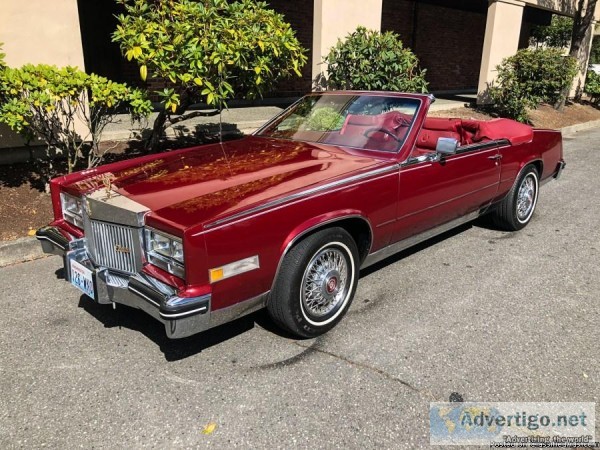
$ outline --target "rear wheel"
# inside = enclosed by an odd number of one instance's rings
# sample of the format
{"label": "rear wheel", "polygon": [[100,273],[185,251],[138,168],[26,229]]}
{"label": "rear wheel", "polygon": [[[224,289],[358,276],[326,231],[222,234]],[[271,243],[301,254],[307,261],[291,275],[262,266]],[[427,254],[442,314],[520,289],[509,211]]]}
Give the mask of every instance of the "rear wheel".
{"label": "rear wheel", "polygon": [[321,230],[309,236],[293,247],[284,257],[279,274],[267,306],[271,316],[280,326],[301,337],[315,337],[328,331],[338,323],[349,308],[356,290],[358,278],[358,252],[356,244],[353,239],[344,229],[338,227]]}
{"label": "rear wheel", "polygon": [[532,164],[524,168],[509,193],[492,213],[493,219],[496,226],[508,231],[516,231],[525,227],[530,221],[532,217],[537,203],[539,186],[539,179],[537,170]]}

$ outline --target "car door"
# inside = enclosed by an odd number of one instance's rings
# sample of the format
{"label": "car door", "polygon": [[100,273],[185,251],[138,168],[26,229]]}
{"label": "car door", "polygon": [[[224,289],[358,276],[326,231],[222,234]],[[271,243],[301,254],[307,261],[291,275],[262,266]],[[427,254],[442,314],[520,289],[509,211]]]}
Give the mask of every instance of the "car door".
{"label": "car door", "polygon": [[426,154],[418,158],[410,158],[401,166],[399,181],[400,186],[397,213],[397,218],[393,241],[398,241],[451,221],[489,205],[498,190],[500,175],[500,155],[497,144],[483,144],[460,147],[456,154],[443,158],[438,161],[426,160]]}

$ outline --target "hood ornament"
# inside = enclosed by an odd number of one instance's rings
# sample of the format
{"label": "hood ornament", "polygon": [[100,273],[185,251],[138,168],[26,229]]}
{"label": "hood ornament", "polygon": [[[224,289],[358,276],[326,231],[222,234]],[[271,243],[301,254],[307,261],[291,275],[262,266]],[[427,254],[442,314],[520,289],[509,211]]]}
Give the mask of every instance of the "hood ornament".
{"label": "hood ornament", "polygon": [[113,191],[112,190],[112,184],[115,178],[115,176],[111,173],[106,173],[101,176],[101,180],[104,186],[106,194],[106,200],[110,199],[112,195]]}

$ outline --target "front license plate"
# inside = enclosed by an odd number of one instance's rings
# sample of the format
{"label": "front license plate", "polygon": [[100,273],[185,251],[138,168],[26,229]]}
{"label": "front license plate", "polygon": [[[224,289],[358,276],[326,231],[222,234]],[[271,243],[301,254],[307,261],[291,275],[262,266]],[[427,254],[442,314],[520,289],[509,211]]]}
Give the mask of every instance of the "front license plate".
{"label": "front license plate", "polygon": [[92,271],[87,268],[78,262],[71,259],[70,262],[71,283],[85,294],[93,299],[95,298],[94,285],[93,275]]}

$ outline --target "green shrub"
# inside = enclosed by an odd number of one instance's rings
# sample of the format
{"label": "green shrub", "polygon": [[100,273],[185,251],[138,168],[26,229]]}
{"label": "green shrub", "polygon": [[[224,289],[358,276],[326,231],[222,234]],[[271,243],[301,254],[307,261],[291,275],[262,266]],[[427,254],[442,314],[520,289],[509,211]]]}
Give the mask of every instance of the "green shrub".
{"label": "green shrub", "polygon": [[89,145],[87,166],[91,167],[100,163],[104,154],[98,149],[101,135],[106,125],[114,120],[119,108],[128,110],[136,116],[147,115],[151,112],[151,105],[142,92],[93,74],[89,75],[73,67],[58,68],[50,65],[33,65],[29,64],[19,68],[6,68],[0,72],[0,96],[6,100],[0,107],[0,122],[4,122],[13,130],[28,138],[39,137],[47,144],[48,154],[52,150],[57,150],[66,157],[69,173],[84,155],[84,149]]}
{"label": "green shrub", "polygon": [[590,95],[592,102],[599,106],[600,102],[600,75],[595,73],[595,72],[591,70],[587,72],[586,82],[584,88],[584,92]]}
{"label": "green shrub", "polygon": [[577,62],[573,57],[563,56],[561,49],[549,48],[519,50],[516,54],[504,60],[497,68],[498,74],[495,83],[490,87],[489,92],[493,110],[500,115],[524,122],[528,122],[528,110],[538,107],[542,103],[557,104],[564,100],[563,95],[564,90],[570,86],[577,72]]}
{"label": "green shrub", "polygon": [[397,34],[390,32],[381,33],[359,26],[354,32],[348,35],[344,41],[339,40],[326,57],[325,61],[328,65],[327,72],[328,76],[326,83],[329,89],[381,90],[423,93],[427,92],[426,71],[419,68],[419,61],[415,54],[409,49],[404,47]]}

